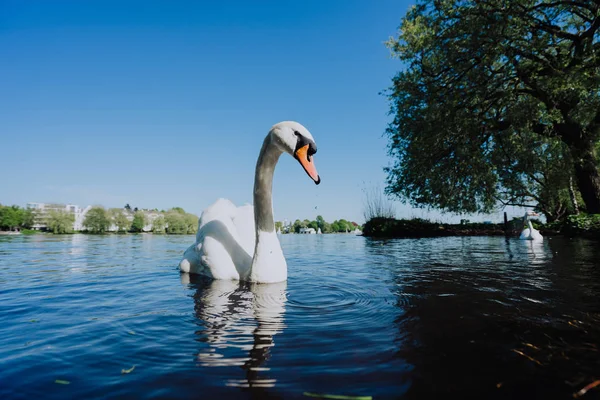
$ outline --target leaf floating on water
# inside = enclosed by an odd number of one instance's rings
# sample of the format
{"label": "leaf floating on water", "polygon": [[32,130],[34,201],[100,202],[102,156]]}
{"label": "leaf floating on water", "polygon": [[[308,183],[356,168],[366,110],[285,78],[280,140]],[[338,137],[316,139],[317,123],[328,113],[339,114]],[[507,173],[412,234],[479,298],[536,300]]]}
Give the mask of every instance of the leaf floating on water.
{"label": "leaf floating on water", "polygon": [[121,370],[121,374],[128,374],[132,372],[135,368],[135,365],[134,365],[129,369],[123,369]]}
{"label": "leaf floating on water", "polygon": [[131,335],[135,335],[136,333],[133,331],[129,331],[127,332]]}
{"label": "leaf floating on water", "polygon": [[32,319],[28,322],[35,323],[40,321],[36,319]]}
{"label": "leaf floating on water", "polygon": [[540,350],[539,348],[534,345],[530,343],[523,343],[524,345],[532,348],[536,350]]}
{"label": "leaf floating on water", "polygon": [[65,385],[69,385],[70,383],[70,381],[57,379],[56,381],[55,379],[55,383],[58,384]]}
{"label": "leaf floating on water", "polygon": [[525,357],[531,361],[541,366],[543,366],[543,364],[539,361],[528,355],[518,350],[514,349],[512,351],[520,355]]}
{"label": "leaf floating on water", "polygon": [[304,392],[303,394],[308,397],[323,398],[323,399],[346,400],[372,400],[372,396],[349,396],[345,395],[325,394],[320,394],[308,392]]}
{"label": "leaf floating on water", "polygon": [[591,389],[595,388],[595,387],[600,385],[600,380],[597,380],[587,385],[583,388],[577,392],[573,394],[574,399],[575,398],[578,398],[584,395]]}

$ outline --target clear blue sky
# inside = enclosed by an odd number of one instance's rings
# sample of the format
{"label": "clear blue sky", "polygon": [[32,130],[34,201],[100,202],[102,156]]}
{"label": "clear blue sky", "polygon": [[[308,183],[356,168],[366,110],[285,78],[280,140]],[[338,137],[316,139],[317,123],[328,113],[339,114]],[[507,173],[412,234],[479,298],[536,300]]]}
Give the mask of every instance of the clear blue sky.
{"label": "clear blue sky", "polygon": [[[323,183],[316,187],[291,157],[282,157],[274,177],[274,206],[276,219],[315,218],[319,213],[328,221],[343,218],[362,222],[363,186],[384,183],[383,167],[387,165],[386,140],[382,135],[389,120],[387,100],[379,93],[388,87],[401,62],[390,58],[383,42],[396,31],[402,17],[413,1],[384,0],[268,1],[12,1],[0,0],[0,133],[2,161],[0,172],[0,203],[24,205],[28,202],[63,202],[121,207],[126,203],[136,207],[167,209],[177,205],[197,214],[219,197],[230,198],[235,204],[251,203],[255,160],[268,127],[282,120],[295,120],[307,126],[318,144],[316,163]],[[435,216],[400,205],[399,216]]]}

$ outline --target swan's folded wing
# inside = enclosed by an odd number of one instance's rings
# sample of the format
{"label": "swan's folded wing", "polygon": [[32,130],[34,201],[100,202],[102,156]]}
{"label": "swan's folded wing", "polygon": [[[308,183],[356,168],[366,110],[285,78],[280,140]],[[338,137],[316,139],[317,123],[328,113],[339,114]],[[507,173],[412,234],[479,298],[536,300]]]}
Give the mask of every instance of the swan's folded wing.
{"label": "swan's folded wing", "polygon": [[230,200],[220,199],[204,210],[200,218],[198,231],[196,237],[196,243],[187,251],[180,265],[181,271],[206,275],[218,279],[238,279],[242,276],[246,276],[250,268],[254,246],[254,229],[253,214],[251,206],[236,208]]}
{"label": "swan's folded wing", "polygon": [[227,219],[232,220],[236,215],[237,211],[237,207],[228,199],[220,198],[212,204],[203,210],[199,222],[199,229],[204,225],[209,222],[216,219],[221,220]]}

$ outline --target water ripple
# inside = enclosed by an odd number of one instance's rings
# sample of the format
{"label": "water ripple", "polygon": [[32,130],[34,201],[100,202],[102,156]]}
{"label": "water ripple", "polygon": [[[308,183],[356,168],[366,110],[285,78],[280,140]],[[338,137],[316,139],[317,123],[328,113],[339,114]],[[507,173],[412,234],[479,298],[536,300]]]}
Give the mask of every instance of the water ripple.
{"label": "water ripple", "polygon": [[[113,398],[142,397],[185,398],[201,396],[216,398],[286,397],[301,398],[305,392],[372,396],[376,398],[428,398],[454,395],[486,397],[569,396],[597,374],[600,296],[600,252],[594,241],[550,239],[539,245],[510,239],[485,237],[390,240],[371,240],[351,235],[285,235],[280,238],[289,266],[289,282],[269,286],[199,279],[178,272],[175,264],[193,237],[138,235],[84,236],[37,236],[0,238],[0,398]],[[70,381],[70,385],[57,385],[56,380]]]}

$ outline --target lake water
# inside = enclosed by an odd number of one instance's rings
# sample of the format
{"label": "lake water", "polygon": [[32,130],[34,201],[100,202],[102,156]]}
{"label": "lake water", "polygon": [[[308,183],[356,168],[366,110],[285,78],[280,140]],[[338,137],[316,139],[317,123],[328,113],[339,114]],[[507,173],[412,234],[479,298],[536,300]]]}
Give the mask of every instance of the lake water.
{"label": "lake water", "polygon": [[[194,241],[192,236],[113,235],[103,236],[72,235],[0,237],[0,398],[288,398],[309,399],[316,393],[379,398],[433,398],[453,394],[465,398],[566,398],[600,377],[600,244],[594,241],[547,238],[542,245],[499,237],[376,240],[350,235],[283,235],[280,239],[290,267],[287,284],[254,285],[192,279],[175,268],[183,251]],[[587,392],[583,398],[599,398],[600,387]]]}

